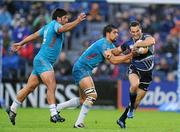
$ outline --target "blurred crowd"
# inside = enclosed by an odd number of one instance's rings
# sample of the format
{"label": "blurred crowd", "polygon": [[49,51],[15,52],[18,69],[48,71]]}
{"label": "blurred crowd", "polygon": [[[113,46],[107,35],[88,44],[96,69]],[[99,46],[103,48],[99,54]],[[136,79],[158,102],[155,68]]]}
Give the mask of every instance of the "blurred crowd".
{"label": "blurred crowd", "polygon": [[[30,43],[24,47],[17,53],[10,52],[10,46],[15,42],[19,42],[28,35],[36,31],[51,20],[51,12],[58,7],[63,8],[69,12],[70,20],[74,20],[80,12],[85,12],[87,15],[87,20],[82,23],[70,32],[67,32],[65,42],[63,47],[63,51],[55,65],[56,76],[58,80],[66,80],[71,78],[71,71],[74,63],[85,49],[93,42],[102,36],[102,30],[105,25],[109,23],[117,25],[119,29],[119,38],[116,44],[116,46],[120,45],[129,38],[128,23],[133,20],[137,20],[141,22],[143,26],[143,32],[148,33],[155,37],[156,41],[155,48],[155,60],[154,81],[159,82],[163,80],[174,81],[177,79],[178,53],[178,46],[180,34],[180,5],[161,5],[139,4],[114,4],[103,2],[99,2],[95,3],[91,2],[51,2],[31,2],[6,0],[8,1],[0,1],[0,38],[3,42],[3,49],[2,66],[3,78],[15,79],[13,78],[23,79],[28,77],[32,69],[32,60],[39,50],[41,45],[41,39]],[[115,65],[109,64],[108,62],[104,62],[94,70],[95,75],[95,79],[126,79],[127,64]]]}

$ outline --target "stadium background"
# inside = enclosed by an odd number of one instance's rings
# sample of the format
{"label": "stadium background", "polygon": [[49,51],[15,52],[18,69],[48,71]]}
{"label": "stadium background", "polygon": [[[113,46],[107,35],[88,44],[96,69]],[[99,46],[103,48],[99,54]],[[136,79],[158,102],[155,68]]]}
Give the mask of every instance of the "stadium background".
{"label": "stadium background", "polygon": [[[173,111],[178,107],[176,103],[178,99],[177,89],[178,87],[178,48],[180,29],[180,6],[175,4],[153,4],[141,3],[142,1],[138,3],[117,3],[104,1],[96,1],[92,0],[88,2],[77,1],[61,2],[54,2],[44,1],[40,2],[24,1],[16,1],[8,0],[0,2],[0,36],[2,48],[1,52],[2,58],[2,81],[0,91],[0,96],[1,106],[7,106],[11,103],[17,92],[25,83],[32,69],[32,60],[40,48],[41,40],[30,43],[22,49],[16,54],[10,52],[9,49],[13,42],[18,42],[28,35],[39,29],[43,25],[49,22],[51,14],[49,13],[55,8],[60,7],[70,11],[70,15],[72,20],[81,12],[86,12],[88,15],[86,20],[70,32],[67,32],[62,54],[55,66],[56,77],[58,84],[56,97],[58,103],[65,101],[75,96],[78,96],[77,91],[78,87],[74,85],[71,74],[71,69],[74,62],[89,45],[100,37],[102,29],[107,23],[112,23],[118,26],[119,30],[119,37],[116,46],[120,45],[129,37],[128,26],[128,22],[136,19],[142,23],[143,27],[143,32],[151,33],[156,40],[155,51],[155,62],[156,64],[154,69],[153,82],[148,93],[142,102],[140,107],[145,108],[156,109],[168,103],[174,103],[170,109]],[[95,72],[94,78],[99,96],[95,106],[99,106],[109,108],[120,108],[126,106],[128,101],[128,90],[129,84],[126,75],[127,64],[116,65],[112,65],[104,61],[94,72]],[[32,94],[31,94],[23,104],[23,107],[47,107],[46,97],[45,93],[46,89],[44,85],[40,85],[38,89]]]}

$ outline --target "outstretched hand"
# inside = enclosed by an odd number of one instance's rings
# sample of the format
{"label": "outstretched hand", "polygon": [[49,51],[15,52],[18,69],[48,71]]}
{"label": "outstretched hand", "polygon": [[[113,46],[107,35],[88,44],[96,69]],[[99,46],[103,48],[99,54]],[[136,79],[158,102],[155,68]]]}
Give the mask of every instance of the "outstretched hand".
{"label": "outstretched hand", "polygon": [[84,13],[80,13],[80,14],[77,19],[80,21],[78,22],[80,22],[86,19],[86,14]]}
{"label": "outstretched hand", "polygon": [[22,47],[23,46],[19,43],[14,43],[11,47],[11,51],[14,52],[15,52],[19,51]]}

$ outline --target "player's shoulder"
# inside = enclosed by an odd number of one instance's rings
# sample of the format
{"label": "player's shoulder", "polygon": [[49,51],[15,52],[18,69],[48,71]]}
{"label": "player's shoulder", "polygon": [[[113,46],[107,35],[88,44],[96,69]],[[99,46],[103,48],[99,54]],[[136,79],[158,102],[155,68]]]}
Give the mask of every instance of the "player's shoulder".
{"label": "player's shoulder", "polygon": [[101,38],[97,40],[92,44],[91,49],[95,50],[99,50],[106,49],[108,47],[107,42],[108,41],[104,38]]}
{"label": "player's shoulder", "polygon": [[93,45],[100,46],[105,42],[105,39],[103,38],[101,38],[97,40],[92,43]]}
{"label": "player's shoulder", "polygon": [[106,42],[106,38],[103,37],[103,38],[98,39],[96,42],[98,43],[102,43]]}
{"label": "player's shoulder", "polygon": [[109,48],[113,47],[114,44],[110,42],[105,38],[101,38],[103,39],[100,39],[100,44],[98,45],[104,49],[107,48]]}
{"label": "player's shoulder", "polygon": [[45,29],[49,29],[47,30],[51,29],[52,26],[53,28],[53,22],[52,21],[43,26],[44,28]]}
{"label": "player's shoulder", "polygon": [[59,26],[60,24],[60,26],[62,25],[55,20],[53,20],[46,25],[49,27]]}

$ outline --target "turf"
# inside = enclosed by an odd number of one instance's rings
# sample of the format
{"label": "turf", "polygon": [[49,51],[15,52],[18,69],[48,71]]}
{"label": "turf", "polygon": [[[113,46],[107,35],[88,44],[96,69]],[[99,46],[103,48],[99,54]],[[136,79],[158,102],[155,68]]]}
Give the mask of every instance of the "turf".
{"label": "turf", "polygon": [[8,119],[7,115],[3,109],[0,109],[0,132],[117,132],[121,131],[128,132],[180,132],[180,113],[163,112],[153,111],[136,111],[134,119],[128,119],[127,122],[127,127],[125,130],[120,128],[119,127],[116,123],[116,121],[119,116],[122,112],[123,111],[115,110],[104,110],[100,109],[92,110],[89,112],[87,117],[85,121],[86,128],[84,129],[77,129],[73,128],[74,123],[79,113],[79,109],[72,110],[65,110],[61,112],[61,115],[67,119],[64,123],[60,123],[54,124],[49,122],[49,109],[27,108],[20,109],[18,109],[18,113],[15,126],[12,126]]}

